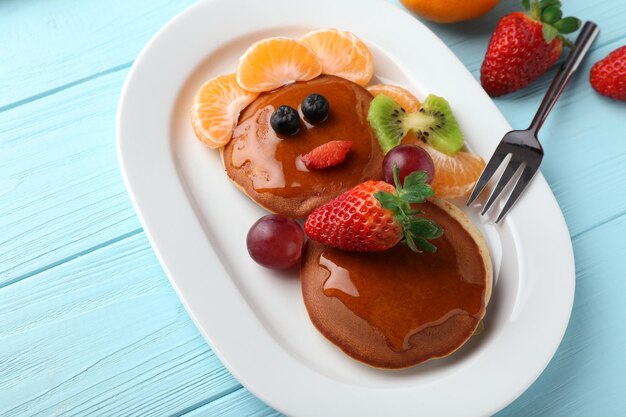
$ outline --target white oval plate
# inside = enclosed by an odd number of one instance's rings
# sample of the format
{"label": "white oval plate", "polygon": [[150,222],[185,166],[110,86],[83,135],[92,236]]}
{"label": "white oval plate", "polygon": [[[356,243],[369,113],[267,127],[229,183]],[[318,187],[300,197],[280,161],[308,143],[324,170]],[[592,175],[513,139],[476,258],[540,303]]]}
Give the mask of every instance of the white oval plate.
{"label": "white oval plate", "polygon": [[486,223],[476,215],[476,207],[469,210],[487,236],[499,274],[486,319],[486,331],[450,357],[403,371],[385,371],[368,368],[348,358],[316,332],[305,313],[298,278],[258,267],[246,254],[245,237],[249,226],[265,212],[236,189],[225,176],[218,153],[206,148],[195,139],[189,124],[189,109],[196,89],[210,77],[235,71],[238,56],[254,41],[270,36],[298,36],[314,28],[337,27],[354,32],[370,46],[375,58],[377,78],[405,85],[422,98],[431,91],[450,100],[471,149],[488,159],[500,138],[511,127],[464,66],[434,34],[410,15],[381,0],[352,1],[320,0],[299,3],[288,0],[224,0],[200,2],[176,17],[154,37],[135,62],[125,84],[118,111],[117,136],[120,165],[134,205],[152,246],[185,307],[219,358],[243,385],[270,405],[287,414],[299,416],[463,415],[468,416],[493,414],[518,397],[539,375],[555,352],[567,326],[573,301],[575,278],[572,246],[560,209],[541,173],[500,227]]}

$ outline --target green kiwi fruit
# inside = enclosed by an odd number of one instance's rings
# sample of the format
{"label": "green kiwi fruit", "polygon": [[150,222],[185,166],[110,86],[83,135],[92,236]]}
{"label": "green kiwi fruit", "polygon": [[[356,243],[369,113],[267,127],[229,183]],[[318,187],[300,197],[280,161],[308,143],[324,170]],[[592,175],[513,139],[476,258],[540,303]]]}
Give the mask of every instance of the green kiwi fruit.
{"label": "green kiwi fruit", "polygon": [[464,138],[453,115],[449,103],[443,98],[430,94],[423,103],[421,108],[418,112],[408,113],[396,102],[388,96],[381,94],[372,99],[368,113],[368,121],[375,131],[382,149],[384,153],[397,146],[409,131],[414,131],[418,137],[425,141],[436,149],[448,155],[452,155],[462,148],[464,143]]}

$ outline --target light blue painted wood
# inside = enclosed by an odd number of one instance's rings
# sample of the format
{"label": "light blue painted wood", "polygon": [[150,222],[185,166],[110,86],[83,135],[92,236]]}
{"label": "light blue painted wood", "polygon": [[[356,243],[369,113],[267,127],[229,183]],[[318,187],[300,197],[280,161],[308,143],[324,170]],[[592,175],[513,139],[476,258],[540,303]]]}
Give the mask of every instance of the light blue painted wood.
{"label": "light blue painted wood", "polygon": [[[116,166],[113,141],[115,106],[125,71],[150,35],[191,1],[110,2],[55,0],[44,3],[6,0],[0,3],[0,126],[0,288],[0,347],[0,415],[272,415],[276,414],[238,385],[217,361],[185,315],[150,252],[123,189]],[[590,57],[563,96],[541,134],[548,154],[542,168],[562,207],[572,234],[577,259],[578,287],[573,317],[566,337],[554,360],[536,383],[501,415],[625,415],[626,403],[620,396],[625,383],[621,354],[626,342],[619,329],[626,309],[622,304],[626,197],[621,191],[626,178],[626,153],[622,145],[625,106],[596,96],[585,80],[590,63],[626,41],[626,4],[615,0],[600,3],[566,0],[566,12],[597,20],[603,31]],[[514,1],[503,1],[493,12],[474,22],[448,26],[428,24],[477,76],[489,33],[500,15],[517,7]],[[521,92],[495,100],[514,127],[523,127],[532,115],[550,79],[548,75]]]}
{"label": "light blue painted wood", "polygon": [[140,233],[0,290],[0,416],[57,416],[61,415],[126,416],[161,416],[182,413],[240,388],[236,380],[223,368],[187,316],[162,272],[144,235]]}
{"label": "light blue painted wood", "polygon": [[38,97],[45,96],[77,83],[85,82],[98,76],[122,68],[128,68],[143,46],[156,31],[172,17],[194,1],[190,0],[169,1],[165,0],[137,1],[116,0],[98,1],[47,0],[42,1],[3,0],[0,4],[0,48],[2,60],[0,67],[0,109],[13,106]]}
{"label": "light blue painted wood", "polygon": [[513,404],[502,412],[500,416],[543,416],[547,415],[570,416],[626,416],[626,399],[623,394],[626,387],[626,363],[623,359],[626,337],[624,318],[626,311],[623,299],[626,289],[624,253],[626,255],[626,216],[622,216],[574,239],[575,254],[577,261],[577,286],[573,314],[565,337],[555,357],[535,384]]}
{"label": "light blue painted wood", "polygon": [[238,417],[242,416],[251,417],[272,417],[283,415],[267,406],[243,388],[214,401],[203,406],[193,410],[186,414],[185,417],[205,417],[209,416],[232,417]]}
{"label": "light blue painted wood", "polygon": [[115,112],[120,91],[127,69],[94,79],[86,85],[73,87],[52,95],[0,113],[0,231],[0,287],[83,252],[91,250],[119,237],[138,232],[140,226],[133,211],[120,175],[115,152]]}

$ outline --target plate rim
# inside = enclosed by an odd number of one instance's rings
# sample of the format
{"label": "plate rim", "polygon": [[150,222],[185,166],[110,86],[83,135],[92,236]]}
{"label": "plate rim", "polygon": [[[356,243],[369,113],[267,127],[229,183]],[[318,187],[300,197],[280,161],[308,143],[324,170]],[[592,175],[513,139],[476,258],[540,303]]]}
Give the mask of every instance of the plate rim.
{"label": "plate rim", "polygon": [[[292,401],[288,404],[277,402],[277,397],[265,387],[260,387],[255,381],[251,381],[244,368],[255,364],[241,362],[234,366],[229,359],[232,353],[222,351],[213,331],[209,331],[199,320],[184,291],[180,286],[173,269],[180,271],[168,253],[163,253],[163,233],[157,227],[152,219],[159,216],[150,211],[149,204],[144,205],[146,193],[140,191],[141,187],[145,187],[146,181],[129,163],[135,151],[128,146],[129,142],[123,138],[128,137],[126,115],[128,106],[136,106],[133,88],[136,76],[148,54],[153,52],[159,42],[169,36],[172,29],[180,25],[184,19],[198,13],[202,9],[227,3],[223,0],[205,0],[192,5],[170,20],[145,46],[133,64],[127,76],[119,101],[116,119],[116,143],[118,159],[123,178],[134,208],[151,245],[170,282],[191,318],[218,357],[234,376],[248,389],[264,401],[280,411],[288,414],[311,415]],[[572,246],[565,220],[556,200],[540,171],[532,183],[533,189],[540,190],[548,200],[544,203],[557,208],[558,215],[553,226],[560,230],[561,235],[565,234],[568,245],[563,250],[561,254],[566,263],[565,274],[570,275],[571,287],[563,296],[568,307],[556,338],[558,342],[551,345],[551,351],[532,377],[520,385],[516,393],[508,398],[493,403],[492,407],[485,409],[485,413],[495,413],[514,401],[538,378],[554,355],[565,333],[572,310],[575,286],[575,266]],[[372,0],[365,0],[366,7],[381,7],[398,16],[413,18],[388,1]],[[420,22],[416,20],[412,23],[438,42],[466,72],[476,82],[464,65],[436,35]],[[229,8],[234,4],[251,4],[251,0],[231,0]],[[366,390],[358,395],[365,400],[370,393]],[[493,109],[504,119],[500,111],[490,99]],[[318,374],[317,378],[326,379],[329,384],[330,378]],[[178,181],[180,173],[174,169],[173,173]],[[516,212],[511,212],[508,218],[516,218]],[[228,275],[222,264],[221,273]],[[348,385],[340,381],[337,386]],[[211,246],[210,251],[218,258]],[[285,394],[289,390],[285,390],[280,393]],[[277,3],[284,0],[273,0]]]}

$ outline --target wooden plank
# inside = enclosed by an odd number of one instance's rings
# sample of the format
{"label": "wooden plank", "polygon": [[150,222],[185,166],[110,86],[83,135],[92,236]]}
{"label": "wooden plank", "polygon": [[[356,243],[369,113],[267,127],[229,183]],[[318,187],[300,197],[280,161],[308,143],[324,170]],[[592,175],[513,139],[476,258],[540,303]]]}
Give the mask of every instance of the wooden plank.
{"label": "wooden plank", "polygon": [[626,381],[626,363],[623,359],[623,351],[626,344],[626,334],[624,330],[624,296],[626,289],[624,258],[626,251],[626,217],[622,216],[574,239],[577,273],[577,286],[573,314],[565,337],[554,358],[540,377],[519,399],[498,416],[515,416],[538,417],[549,415],[560,416],[586,416],[601,415],[612,416],[623,415],[626,410],[623,395],[623,388]]}
{"label": "wooden plank", "polygon": [[194,0],[171,1],[167,0],[139,1],[112,0],[104,2],[95,0],[85,0],[77,3],[71,0],[50,0],[43,2],[28,2],[17,0],[0,1],[0,47],[2,58],[0,69],[0,109],[13,106],[33,99],[51,94],[57,90],[108,72],[113,68],[128,68],[150,37],[173,16],[192,4]]}
{"label": "wooden plank", "polygon": [[137,233],[140,226],[132,208],[120,175],[115,152],[115,113],[119,92],[127,71],[122,71],[91,81],[83,87],[72,88],[55,95],[0,113],[0,221],[0,287],[37,271],[130,233]]}
{"label": "wooden plank", "polygon": [[184,414],[184,417],[204,417],[209,416],[232,417],[238,417],[242,416],[251,417],[278,417],[283,415],[263,403],[244,388],[238,390],[209,403]]}
{"label": "wooden plank", "polygon": [[0,290],[0,416],[92,415],[97,416],[133,415],[152,416],[171,415],[195,408],[240,387],[231,375],[225,370],[192,324],[162,273],[143,232]]}

